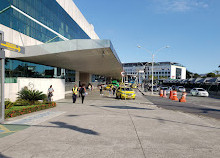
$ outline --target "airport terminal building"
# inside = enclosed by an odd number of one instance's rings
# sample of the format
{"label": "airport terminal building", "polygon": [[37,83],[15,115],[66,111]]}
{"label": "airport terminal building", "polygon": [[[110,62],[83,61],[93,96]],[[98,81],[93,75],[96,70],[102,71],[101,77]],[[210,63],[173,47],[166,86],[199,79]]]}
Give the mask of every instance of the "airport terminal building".
{"label": "airport terminal building", "polygon": [[17,45],[25,47],[25,54],[17,53],[5,49],[5,97],[15,101],[18,91],[25,86],[32,88],[37,89],[46,93],[49,86],[52,84],[55,90],[54,95],[54,100],[60,99],[64,98],[65,92],[65,86],[67,83],[76,84],[86,84],[103,80],[103,76],[116,79],[120,77],[120,73],[123,69],[120,60],[117,55],[110,40],[101,40],[94,30],[94,26],[88,22],[72,0],[0,0],[0,30],[3,35],[3,40]]}

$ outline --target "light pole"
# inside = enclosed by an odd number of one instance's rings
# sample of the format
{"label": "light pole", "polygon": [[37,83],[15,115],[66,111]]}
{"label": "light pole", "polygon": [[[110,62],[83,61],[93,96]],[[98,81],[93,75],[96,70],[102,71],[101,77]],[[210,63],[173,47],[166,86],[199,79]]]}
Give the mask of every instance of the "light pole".
{"label": "light pole", "polygon": [[[140,63],[143,67],[144,65],[144,91],[147,91],[145,90],[146,76],[146,65],[150,64],[147,62],[144,64],[141,62],[137,62]],[[143,80],[142,83],[143,85]]]}
{"label": "light pole", "polygon": [[154,53],[151,51],[142,47],[139,45],[136,47],[141,48],[146,50],[146,51],[152,55],[152,84],[151,82],[152,89],[151,87],[152,94],[153,96],[153,79],[154,77],[153,72],[154,68],[153,70],[154,64],[154,58],[156,53],[165,48],[169,48],[171,46],[165,46],[160,48],[155,51],[155,53]]}

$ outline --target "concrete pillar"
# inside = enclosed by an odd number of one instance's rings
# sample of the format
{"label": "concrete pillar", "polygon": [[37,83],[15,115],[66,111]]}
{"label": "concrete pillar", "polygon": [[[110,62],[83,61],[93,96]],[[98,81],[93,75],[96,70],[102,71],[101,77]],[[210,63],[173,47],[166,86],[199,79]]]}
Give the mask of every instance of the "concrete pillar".
{"label": "concrete pillar", "polygon": [[78,87],[79,86],[80,76],[79,78],[80,74],[79,71],[75,71],[75,83]]}
{"label": "concrete pillar", "polygon": [[84,84],[87,86],[90,82],[91,84],[91,76],[92,78],[91,74],[87,73],[84,73],[80,72],[79,75],[79,80],[81,85]]}

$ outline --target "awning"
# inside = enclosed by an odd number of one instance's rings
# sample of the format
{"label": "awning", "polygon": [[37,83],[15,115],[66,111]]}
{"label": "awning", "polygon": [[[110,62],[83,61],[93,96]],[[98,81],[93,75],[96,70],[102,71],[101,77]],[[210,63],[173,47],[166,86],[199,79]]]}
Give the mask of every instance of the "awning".
{"label": "awning", "polygon": [[120,72],[123,70],[122,65],[110,41],[111,40],[102,40],[80,39],[76,39],[74,40],[70,40],[51,43],[39,45],[29,46],[25,47],[25,55],[19,54],[19,56],[14,56],[14,58],[34,63],[63,68],[88,73],[106,76],[107,77],[120,78]]}

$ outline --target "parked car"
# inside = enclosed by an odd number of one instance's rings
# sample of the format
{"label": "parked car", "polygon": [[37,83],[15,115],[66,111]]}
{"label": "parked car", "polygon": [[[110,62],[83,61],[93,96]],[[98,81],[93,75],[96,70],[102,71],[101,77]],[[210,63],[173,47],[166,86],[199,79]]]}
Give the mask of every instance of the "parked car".
{"label": "parked car", "polygon": [[189,92],[194,96],[203,96],[208,97],[209,95],[209,94],[205,89],[201,88],[194,88]]}
{"label": "parked car", "polygon": [[169,92],[173,89],[170,87],[161,87],[160,90],[166,90],[166,93],[171,93]]}
{"label": "parked car", "polygon": [[159,91],[159,87],[155,86],[153,86],[153,91]]}
{"label": "parked car", "polygon": [[176,90],[177,88],[177,86],[176,85],[172,85],[171,89],[172,87],[172,90]]}
{"label": "parked car", "polygon": [[116,98],[119,99],[117,98],[124,99],[126,98],[127,99],[135,99],[136,94],[135,94],[134,90],[131,89],[133,88],[127,87],[119,87],[116,92]]}
{"label": "parked car", "polygon": [[185,92],[187,90],[182,86],[178,86],[176,90],[180,92]]}
{"label": "parked car", "polygon": [[110,88],[111,87],[115,86],[113,84],[109,84],[105,87],[104,88],[105,90],[109,90]]}

